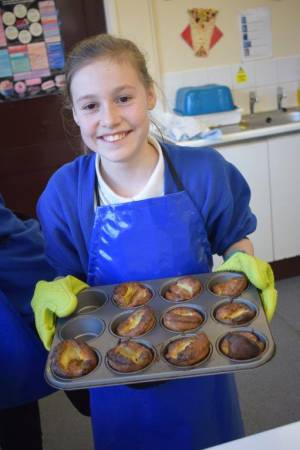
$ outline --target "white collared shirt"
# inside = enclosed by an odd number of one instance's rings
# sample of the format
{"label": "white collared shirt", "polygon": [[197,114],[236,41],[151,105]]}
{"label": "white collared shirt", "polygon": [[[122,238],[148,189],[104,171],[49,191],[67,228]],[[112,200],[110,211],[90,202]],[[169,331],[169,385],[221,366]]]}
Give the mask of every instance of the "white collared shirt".
{"label": "white collared shirt", "polygon": [[95,166],[98,183],[98,186],[101,205],[116,204],[146,199],[149,198],[162,196],[164,193],[164,160],[161,147],[158,141],[153,136],[149,136],[148,140],[158,152],[159,156],[158,161],[150,177],[145,185],[139,193],[132,197],[124,197],[117,194],[108,186],[101,176],[100,167],[100,157],[97,153],[95,160]]}

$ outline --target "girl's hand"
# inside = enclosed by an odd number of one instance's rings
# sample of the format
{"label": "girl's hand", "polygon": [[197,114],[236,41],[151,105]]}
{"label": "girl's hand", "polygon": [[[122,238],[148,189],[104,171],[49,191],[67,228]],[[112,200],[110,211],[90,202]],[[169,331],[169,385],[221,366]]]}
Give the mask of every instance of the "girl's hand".
{"label": "girl's hand", "polygon": [[243,273],[254,286],[261,291],[260,294],[266,315],[267,319],[271,320],[275,311],[277,303],[277,292],[274,286],[274,275],[271,266],[266,262],[258,258],[242,252],[237,251],[215,270],[216,272],[225,271],[238,272]]}
{"label": "girl's hand", "polygon": [[77,307],[77,298],[76,296],[80,291],[89,287],[87,284],[70,275],[50,282],[44,281],[39,281],[36,285],[31,305],[34,312],[36,328],[41,339],[46,349],[49,350],[51,346],[55,332],[56,317],[65,317],[71,314]]}

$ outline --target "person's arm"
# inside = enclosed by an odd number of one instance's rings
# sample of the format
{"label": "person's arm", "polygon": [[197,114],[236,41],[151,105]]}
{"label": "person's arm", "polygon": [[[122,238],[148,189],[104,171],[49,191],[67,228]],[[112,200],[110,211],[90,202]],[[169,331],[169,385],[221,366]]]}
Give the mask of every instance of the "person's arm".
{"label": "person's arm", "polygon": [[226,250],[223,255],[224,260],[226,260],[231,256],[238,251],[240,251],[249,255],[254,255],[254,248],[251,240],[247,238],[244,238],[233,244],[228,248]]}
{"label": "person's arm", "polygon": [[199,209],[203,218],[212,254],[217,254],[222,256],[234,250],[239,249],[251,254],[253,251],[250,241],[246,238],[254,232],[256,228],[256,218],[249,205],[251,193],[248,184],[242,175],[235,166],[225,160],[221,154],[212,149],[203,149],[197,153],[190,165],[189,170],[194,172],[199,168],[195,175],[189,177],[187,189],[192,195],[196,205],[199,205]]}
{"label": "person's arm", "polygon": [[58,276],[72,275],[86,282],[88,269],[89,251],[89,244],[93,226],[95,213],[94,208],[94,186],[95,166],[94,159],[87,157],[80,157],[63,166],[52,176],[37,203],[37,213],[45,240],[45,250],[47,259],[56,270]]}
{"label": "person's arm", "polygon": [[[83,190],[85,185],[81,182],[77,161],[66,165],[53,175],[46,188],[39,200],[37,210],[46,242],[46,254],[52,265],[56,268],[57,274],[60,278],[50,282],[41,281],[37,284],[31,304],[35,314],[35,322],[38,333],[45,347],[49,350],[55,333],[56,317],[65,317],[69,315],[77,308],[77,294],[82,290],[88,287],[86,283],[88,255],[87,248],[89,229],[93,227],[88,218],[93,219],[93,189],[90,185],[86,188],[88,192],[90,187],[90,196]],[[90,181],[85,171],[81,171],[85,181]],[[78,190],[78,184],[83,187]],[[92,168],[94,174],[94,164]]]}
{"label": "person's arm", "polygon": [[205,221],[209,240],[213,254],[215,253],[225,256],[225,262],[215,271],[229,271],[243,273],[260,292],[267,318],[271,320],[276,308],[277,300],[277,292],[274,286],[274,277],[271,266],[253,255],[253,247],[251,241],[245,237],[255,231],[256,225],[256,219],[249,206],[250,200],[250,190],[246,181],[240,172],[235,167],[214,151],[210,151],[201,165],[203,181],[199,192],[201,200],[201,211]]}
{"label": "person's arm", "polygon": [[44,241],[39,224],[35,219],[21,220],[8,208],[7,208],[1,195],[0,196],[0,287],[21,314],[31,320],[32,312],[30,306],[30,302],[36,282],[41,279],[50,280],[54,278],[55,272],[47,262],[44,251]]}

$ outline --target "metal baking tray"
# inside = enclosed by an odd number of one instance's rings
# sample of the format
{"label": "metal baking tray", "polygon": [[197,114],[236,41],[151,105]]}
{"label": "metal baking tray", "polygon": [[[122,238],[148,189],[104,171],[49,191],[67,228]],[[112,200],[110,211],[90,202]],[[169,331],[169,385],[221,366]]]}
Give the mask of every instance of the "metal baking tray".
{"label": "metal baking tray", "polygon": [[[141,371],[128,373],[116,373],[108,365],[106,361],[106,353],[120,341],[129,338],[121,338],[113,333],[114,323],[119,320],[120,316],[133,311],[116,306],[112,299],[112,294],[116,285],[97,286],[86,289],[78,295],[78,306],[74,313],[67,318],[58,320],[56,332],[46,364],[45,371],[45,378],[50,385],[58,389],[68,390],[95,387],[150,382],[232,372],[259,367],[269,361],[275,353],[275,344],[262,305],[257,289],[250,284],[237,300],[241,300],[247,303],[256,310],[256,315],[252,321],[242,326],[222,324],[214,318],[214,309],[222,303],[229,302],[229,298],[215,295],[210,289],[212,283],[223,281],[237,274],[227,272],[190,275],[199,279],[202,285],[202,290],[199,295],[188,301],[177,302],[165,300],[162,295],[168,284],[177,280],[182,277],[140,281],[153,291],[153,297],[147,304],[156,314],[156,326],[145,335],[131,339],[135,340],[151,347],[155,355],[154,361],[147,367]],[[99,360],[97,367],[90,373],[81,377],[69,379],[58,377],[51,369],[54,348],[60,341],[73,338],[80,338],[87,342],[97,353]],[[209,356],[203,361],[192,367],[181,367],[173,366],[164,359],[163,352],[166,344],[171,339],[183,337],[200,331],[204,332],[211,343],[211,350]],[[265,349],[259,356],[250,360],[233,360],[221,353],[218,347],[220,340],[228,331],[254,331],[265,343]],[[204,316],[204,322],[195,330],[184,333],[169,331],[162,325],[161,316],[166,310],[179,306],[190,306],[201,311]]]}

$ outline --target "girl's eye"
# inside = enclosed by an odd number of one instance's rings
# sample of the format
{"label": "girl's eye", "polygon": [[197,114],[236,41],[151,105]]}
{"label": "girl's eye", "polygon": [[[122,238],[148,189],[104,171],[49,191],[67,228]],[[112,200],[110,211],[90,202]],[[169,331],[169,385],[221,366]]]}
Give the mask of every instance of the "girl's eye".
{"label": "girl's eye", "polygon": [[86,111],[91,111],[95,109],[97,105],[95,104],[97,103],[90,103],[84,106],[83,107],[82,109]]}
{"label": "girl's eye", "polygon": [[129,96],[124,96],[126,95],[118,97],[117,102],[123,104],[129,102],[129,100],[132,98]]}

